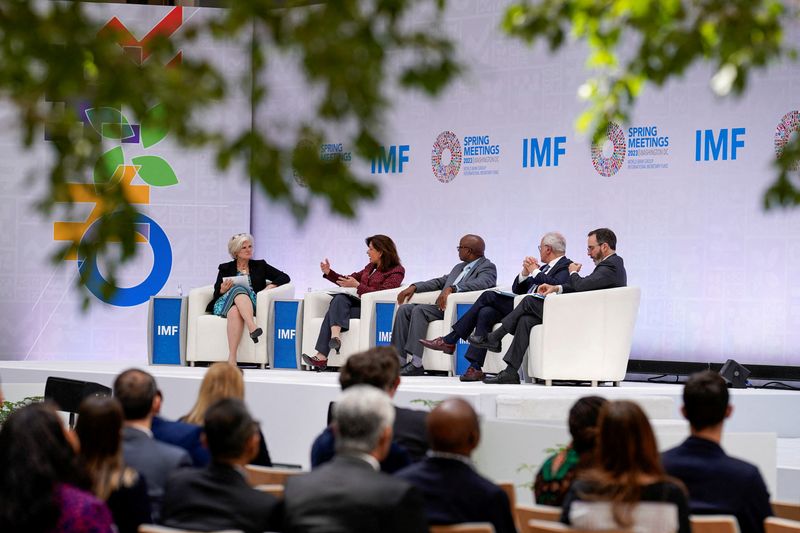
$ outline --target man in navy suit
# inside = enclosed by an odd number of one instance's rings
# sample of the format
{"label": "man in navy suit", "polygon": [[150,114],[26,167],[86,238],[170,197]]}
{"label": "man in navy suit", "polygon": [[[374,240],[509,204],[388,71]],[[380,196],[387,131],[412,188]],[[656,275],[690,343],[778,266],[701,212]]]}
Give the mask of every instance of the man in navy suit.
{"label": "man in navy suit", "polygon": [[[423,346],[449,354],[454,353],[458,339],[466,340],[473,331],[477,337],[485,337],[499,321],[514,309],[514,296],[489,290],[482,293],[466,314],[457,321],[448,335],[431,340],[419,340]],[[565,257],[566,240],[559,232],[549,232],[543,236],[538,247],[541,263],[534,257],[525,257],[520,274],[513,279],[512,292],[518,295],[534,293],[539,285],[546,283],[556,285],[565,283],[569,278],[568,266],[572,261]],[[470,345],[464,357],[471,363],[464,374],[459,377],[462,382],[482,381],[485,376],[482,370],[487,350]]]}
{"label": "man in navy suit", "polygon": [[472,406],[463,399],[453,398],[441,402],[428,416],[427,427],[432,450],[427,458],[396,473],[396,477],[406,480],[416,487],[423,495],[428,523],[433,525],[440,524],[444,525],[467,522],[491,522],[496,533],[515,533],[516,531],[508,497],[502,489],[476,472],[470,458],[480,439],[480,434],[478,418]]}
{"label": "man in navy suit", "polygon": [[[568,266],[569,276],[567,282],[559,285],[541,284],[537,290],[537,294],[543,297],[553,293],[579,292],[627,286],[627,278],[623,260],[616,253],[617,238],[613,231],[607,228],[599,228],[588,233],[587,254],[595,264],[594,272],[584,278],[579,275],[581,264],[572,263]],[[496,352],[501,352],[501,340],[507,333],[513,333],[514,337],[511,345],[504,358],[508,366],[495,377],[484,377],[484,383],[519,384],[520,380],[518,372],[530,342],[530,333],[533,327],[542,323],[544,303],[542,298],[526,297],[514,310],[503,318],[501,327],[482,338],[473,335],[469,339],[470,344]]]}
{"label": "man in navy suit", "polygon": [[724,419],[730,416],[733,407],[729,405],[729,393],[725,381],[718,373],[711,371],[702,371],[691,376],[684,387],[682,413],[690,422],[691,436],[680,445],[662,454],[662,463],[667,473],[681,480],[688,489],[691,514],[731,514],[736,516],[742,533],[763,533],[765,519],[772,514],[768,490],[757,467],[749,463],[728,456],[720,446]]}
{"label": "man in navy suit", "polygon": [[[497,277],[496,266],[484,256],[485,242],[480,236],[469,234],[462,237],[457,248],[460,262],[454,266],[450,273],[434,279],[414,283],[399,293],[397,300],[398,306],[392,330],[392,343],[401,358],[401,376],[420,376],[425,374],[422,359],[423,347],[418,340],[425,339],[429,322],[443,319],[448,296],[453,293],[487,289],[495,285]],[[413,294],[432,291],[440,291],[435,304],[415,304],[406,302]],[[408,355],[412,356],[411,362],[407,362]]]}

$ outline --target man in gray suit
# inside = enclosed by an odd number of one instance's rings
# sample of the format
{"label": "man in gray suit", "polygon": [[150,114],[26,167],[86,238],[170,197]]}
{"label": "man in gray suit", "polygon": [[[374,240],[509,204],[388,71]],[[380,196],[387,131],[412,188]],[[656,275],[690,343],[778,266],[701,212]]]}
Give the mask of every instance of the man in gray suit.
{"label": "man in gray suit", "polygon": [[369,385],[355,385],[345,390],[334,409],[334,430],[336,434],[336,454],[333,460],[304,475],[292,476],[286,483],[284,495],[284,532],[291,533],[395,533],[428,533],[421,494],[409,483],[379,471],[379,462],[386,457],[392,441],[392,428],[395,410],[387,393]]}
{"label": "man in gray suit", "polygon": [[[520,381],[518,372],[529,345],[531,328],[543,322],[544,299],[528,296],[501,321],[502,326],[485,337],[470,336],[469,341],[473,346],[495,352],[501,352],[501,340],[507,333],[513,333],[514,337],[511,346],[503,359],[508,366],[494,377],[484,377],[483,383],[518,384]],[[536,292],[543,297],[552,293],[580,292],[626,286],[627,282],[626,272],[622,258],[616,255],[617,238],[613,231],[607,228],[599,228],[588,233],[587,254],[595,264],[595,270],[588,276],[582,277],[578,274],[582,264],[571,263],[568,268],[570,274],[567,282],[561,285],[540,284]]]}
{"label": "man in gray suit", "polygon": [[150,374],[138,369],[128,369],[120,374],[114,382],[113,393],[122,405],[125,418],[125,424],[123,430],[123,452],[125,463],[139,472],[146,479],[150,498],[153,518],[157,523],[160,516],[161,503],[167,478],[176,468],[191,466],[191,459],[184,449],[155,440],[151,430],[153,416],[160,411],[161,396],[158,392],[155,380]]}
{"label": "man in gray suit", "polygon": [[[424,348],[419,341],[427,338],[427,330],[429,322],[443,319],[447,298],[452,292],[463,292],[487,289],[496,285],[497,273],[495,265],[484,256],[485,242],[480,236],[469,234],[462,237],[457,248],[461,263],[455,265],[449,274],[426,281],[414,283],[399,293],[397,300],[399,307],[396,314],[392,332],[392,342],[401,358],[401,376],[415,376],[424,375],[422,356]],[[441,291],[435,304],[409,304],[405,303],[415,292]],[[411,362],[407,363],[408,354],[412,356]]]}

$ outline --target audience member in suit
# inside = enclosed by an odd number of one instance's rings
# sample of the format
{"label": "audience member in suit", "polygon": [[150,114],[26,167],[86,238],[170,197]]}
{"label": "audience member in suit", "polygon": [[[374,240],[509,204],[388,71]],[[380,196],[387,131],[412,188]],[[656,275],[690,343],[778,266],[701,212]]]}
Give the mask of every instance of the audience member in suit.
{"label": "audience member in suit", "polygon": [[[319,264],[324,278],[342,287],[355,288],[359,297],[366,293],[400,287],[404,278],[405,271],[402,265],[395,245],[391,238],[385,235],[374,235],[365,239],[369,262],[361,271],[353,273],[349,276],[343,276],[332,270],[327,258]],[[361,300],[349,294],[334,294],[322,323],[315,347],[317,353],[311,357],[302,353],[303,362],[318,370],[326,370],[328,355],[332,349],[339,353],[341,346],[340,336],[342,331],[349,331],[349,320],[360,317]]]}
{"label": "audience member in suit", "polygon": [[709,370],[693,374],[686,383],[683,394],[683,414],[691,424],[691,436],[680,445],[663,453],[662,459],[666,472],[684,482],[688,490],[690,511],[694,514],[731,514],[736,516],[742,533],[760,533],[764,531],[764,520],[772,514],[768,490],[757,466],[728,456],[720,446],[724,421],[732,412],[727,385],[720,375]]}
{"label": "audience member in suit", "polygon": [[[219,362],[211,365],[206,372],[201,383],[196,402],[188,414],[180,418],[180,422],[197,425],[203,425],[206,409],[223,398],[231,398],[244,400],[244,383],[242,370],[234,366]],[[263,433],[260,433],[259,452],[256,457],[252,460],[252,464],[263,466],[272,466],[271,460]]]}
{"label": "audience member in suit", "polygon": [[[537,290],[537,294],[543,297],[552,294],[588,291],[627,286],[627,277],[622,258],[616,254],[617,237],[611,229],[600,228],[589,232],[588,237],[587,253],[596,265],[593,272],[584,278],[579,275],[582,264],[571,263],[568,267],[570,274],[567,282],[559,285],[541,284]],[[501,339],[508,333],[513,333],[513,341],[503,359],[508,366],[496,376],[483,378],[484,383],[519,384],[520,380],[518,372],[530,342],[530,333],[533,327],[542,323],[544,303],[543,298],[527,297],[510,313],[503,318],[500,327],[485,337],[470,336],[469,343],[479,348],[485,348],[494,352],[501,352]]]}
{"label": "audience member in suit", "polygon": [[[433,321],[443,319],[448,296],[455,292],[463,292],[487,289],[496,285],[497,274],[495,265],[485,257],[485,242],[480,236],[469,234],[461,238],[457,249],[460,262],[454,266],[449,274],[436,278],[412,284],[399,293],[397,300],[399,306],[394,321],[392,333],[392,343],[400,356],[402,368],[401,376],[417,376],[424,375],[422,356],[424,347],[419,342],[427,337],[428,324]],[[435,304],[416,304],[406,303],[415,293],[431,292],[440,291]],[[407,362],[409,354],[412,362]]]}
{"label": "audience member in suit", "polygon": [[561,521],[583,530],[597,530],[620,529],[653,533],[691,533],[687,495],[681,482],[666,475],[660,461],[654,434],[645,414],[634,401],[608,401],[600,410],[596,453],[593,467],[581,472],[565,497]]}
{"label": "audience member in suit", "polygon": [[[393,398],[400,383],[399,365],[396,351],[390,346],[374,348],[351,356],[342,368],[339,377],[342,391],[352,386],[364,384],[371,385],[384,391]],[[426,429],[427,412],[417,410],[395,407],[395,418],[393,428],[393,441],[387,457],[381,461],[381,470],[388,473],[394,472],[408,465],[413,461],[418,461],[423,458],[428,448]],[[335,451],[335,436],[331,425],[333,402],[328,411],[328,426],[312,445],[311,456],[312,469],[332,459]]]}
{"label": "audience member in suit", "polygon": [[[490,290],[482,293],[469,310],[453,325],[452,330],[448,335],[431,340],[419,340],[424,347],[450,354],[454,353],[458,339],[466,340],[474,330],[475,337],[485,337],[499,321],[514,309],[514,296]],[[535,257],[529,256],[523,260],[521,273],[513,279],[512,292],[518,295],[535,293],[538,286],[545,283],[558,285],[566,282],[569,276],[568,267],[572,261],[565,257],[566,243],[565,238],[559,233],[551,232],[543,235],[539,247],[541,266]],[[482,381],[485,376],[482,370],[487,350],[470,345],[464,357],[471,363],[465,373],[460,376],[460,380],[464,382]]]}
{"label": "audience member in suit", "polygon": [[7,533],[54,532],[63,533],[111,533],[113,526],[111,514],[105,503],[89,492],[86,477],[77,464],[75,450],[79,446],[73,434],[67,432],[53,405],[46,403],[35,403],[16,410],[7,418],[0,431],[0,531]]}
{"label": "audience member in suit", "polygon": [[[193,465],[199,467],[208,465],[210,461],[210,455],[207,449],[201,442],[202,428],[200,425],[168,420],[160,416],[160,410],[153,418],[151,426],[151,430],[155,439],[183,448],[188,452],[192,460]],[[161,397],[161,401],[160,405],[163,405],[163,395],[160,390],[156,393]]]}
{"label": "audience member in suit", "polygon": [[386,457],[392,440],[392,426],[395,412],[388,394],[370,385],[356,385],[345,390],[335,407],[336,455],[333,460],[304,475],[291,477],[286,483],[284,497],[285,514],[283,531],[290,533],[373,533],[379,531],[383,533],[428,533],[421,494],[410,484],[380,471],[380,461]]}
{"label": "audience member in suit", "polygon": [[[252,260],[254,239],[251,234],[241,233],[231,237],[228,243],[228,252],[234,260],[219,265],[217,278],[214,285],[213,297],[205,311],[227,319],[227,332],[229,351],[229,363],[236,366],[238,349],[244,327],[248,328],[250,338],[256,344],[264,331],[257,326],[254,319],[256,308],[256,293],[291,282],[290,277],[285,273],[270,265],[265,260]],[[233,281],[223,279],[240,275],[248,276],[248,285],[234,285]]]}
{"label": "audience member in suit", "polygon": [[428,416],[427,425],[431,448],[427,458],[397,473],[396,477],[408,481],[422,493],[429,524],[451,524],[467,522],[491,522],[496,533],[515,533],[516,529],[508,497],[501,488],[475,471],[471,455],[481,439],[478,417],[471,405],[461,398],[447,399],[433,409]]}
{"label": "audience member in suit", "polygon": [[595,450],[598,417],[601,407],[608,401],[598,396],[587,396],[580,399],[571,407],[568,418],[568,426],[572,441],[566,448],[547,458],[535,476],[533,485],[534,499],[537,504],[555,506],[560,507],[577,474],[591,465]]}
{"label": "audience member in suit", "polygon": [[273,531],[280,526],[277,498],[248,486],[243,468],[258,454],[260,435],[257,423],[252,418],[243,402],[237,399],[227,398],[212,405],[205,414],[204,436],[212,456],[212,463],[206,468],[183,469],[174,473],[167,482],[162,511],[162,523],[167,526],[197,531],[240,530],[249,533],[260,533],[267,530]]}
{"label": "audience member in suit", "polygon": [[152,523],[150,504],[145,480],[133,469],[124,464],[122,452],[122,429],[124,418],[122,408],[117,399],[110,397],[96,397],[90,396],[83,400],[80,404],[75,432],[80,440],[78,459],[80,465],[89,477],[92,493],[98,498],[106,502],[111,512],[113,520],[119,533],[137,533],[140,524]]}
{"label": "audience member in suit", "polygon": [[167,478],[173,470],[191,465],[191,460],[187,452],[181,448],[154,439],[151,429],[152,418],[160,409],[161,398],[157,393],[156,382],[150,374],[138,369],[129,369],[117,376],[113,387],[114,395],[122,406],[125,419],[123,430],[123,455],[125,463],[145,478],[151,502],[151,514],[154,521],[158,521],[163,493]]}

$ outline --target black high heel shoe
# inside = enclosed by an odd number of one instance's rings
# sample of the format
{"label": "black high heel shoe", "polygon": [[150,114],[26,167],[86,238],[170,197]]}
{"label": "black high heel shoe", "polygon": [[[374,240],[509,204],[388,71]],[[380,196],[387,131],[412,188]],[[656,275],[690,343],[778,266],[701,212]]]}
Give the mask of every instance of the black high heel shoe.
{"label": "black high heel shoe", "polygon": [[341,345],[341,341],[338,337],[334,337],[330,339],[329,344],[329,349],[331,349],[335,350],[338,355],[340,352]]}
{"label": "black high heel shoe", "polygon": [[263,332],[262,328],[256,328],[254,331],[249,334],[254,343],[258,343],[259,339],[258,339],[263,333]]}

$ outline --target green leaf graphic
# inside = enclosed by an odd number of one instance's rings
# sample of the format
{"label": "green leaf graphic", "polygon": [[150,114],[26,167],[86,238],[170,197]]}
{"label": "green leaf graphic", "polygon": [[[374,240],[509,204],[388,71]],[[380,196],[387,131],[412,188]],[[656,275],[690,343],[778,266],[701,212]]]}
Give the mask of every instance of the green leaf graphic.
{"label": "green leaf graphic", "polygon": [[148,184],[152,186],[163,187],[174,185],[178,183],[178,179],[170,165],[162,158],[156,156],[140,156],[132,159],[133,164],[142,166],[139,170],[138,175]]}
{"label": "green leaf graphic", "polygon": [[97,108],[91,108],[86,110],[86,115],[92,126],[99,134],[106,138],[115,139],[124,139],[134,136],[134,131],[127,119],[119,110],[109,107],[101,107]]}
{"label": "green leaf graphic", "polygon": [[99,158],[94,167],[93,177],[95,185],[109,183],[114,174],[119,166],[124,164],[124,154],[122,148],[118,146],[106,152]]}
{"label": "green leaf graphic", "polygon": [[169,131],[164,121],[165,117],[165,109],[162,104],[158,104],[150,109],[142,120],[141,129],[141,135],[144,148],[148,148],[163,140]]}

